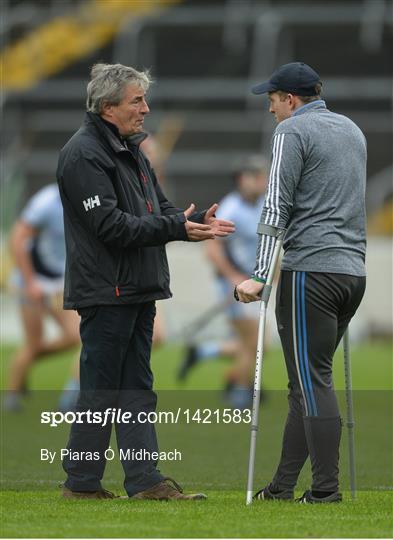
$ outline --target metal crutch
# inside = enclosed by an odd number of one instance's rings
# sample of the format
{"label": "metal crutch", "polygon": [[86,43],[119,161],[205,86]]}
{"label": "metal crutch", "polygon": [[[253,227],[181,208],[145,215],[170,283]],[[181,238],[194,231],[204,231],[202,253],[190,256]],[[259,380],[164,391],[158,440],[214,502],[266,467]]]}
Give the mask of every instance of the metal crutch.
{"label": "metal crutch", "polygon": [[262,291],[260,309],[260,317],[259,322],[255,372],[253,396],[250,449],[248,472],[246,503],[248,506],[252,501],[254,472],[256,449],[259,415],[261,381],[261,376],[263,360],[266,314],[268,304],[272,288],[272,285],[279,256],[285,231],[284,229],[276,229],[276,241],[266,282]]}
{"label": "metal crutch", "polygon": [[350,357],[349,326],[347,328],[343,337],[344,364],[345,378],[346,411],[347,420],[349,457],[350,477],[350,486],[352,499],[355,499],[356,493],[356,481],[355,458],[354,424],[352,391],[352,381]]}

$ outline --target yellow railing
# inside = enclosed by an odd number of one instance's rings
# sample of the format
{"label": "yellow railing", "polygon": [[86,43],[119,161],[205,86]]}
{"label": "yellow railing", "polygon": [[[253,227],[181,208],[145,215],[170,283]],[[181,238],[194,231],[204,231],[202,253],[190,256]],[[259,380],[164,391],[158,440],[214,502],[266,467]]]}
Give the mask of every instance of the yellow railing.
{"label": "yellow railing", "polygon": [[368,224],[368,233],[378,235],[393,236],[393,199],[385,203],[376,213],[369,217]]}
{"label": "yellow railing", "polygon": [[2,89],[6,91],[23,90],[31,87],[42,79],[55,74],[74,62],[86,56],[98,48],[106,44],[115,34],[125,18],[145,16],[161,9],[180,2],[182,0],[88,0],[73,15],[55,18],[31,32],[18,42],[6,48],[0,55],[0,62],[2,73]]}

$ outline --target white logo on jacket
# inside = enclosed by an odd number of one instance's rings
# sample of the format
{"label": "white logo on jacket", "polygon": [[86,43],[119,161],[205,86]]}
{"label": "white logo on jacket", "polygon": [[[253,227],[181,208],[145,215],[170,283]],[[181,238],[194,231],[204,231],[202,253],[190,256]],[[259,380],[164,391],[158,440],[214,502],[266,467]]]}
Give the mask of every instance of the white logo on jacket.
{"label": "white logo on jacket", "polygon": [[90,197],[83,201],[83,204],[86,212],[92,209],[97,206],[100,206],[101,204],[100,200],[98,195],[93,196],[95,197]]}

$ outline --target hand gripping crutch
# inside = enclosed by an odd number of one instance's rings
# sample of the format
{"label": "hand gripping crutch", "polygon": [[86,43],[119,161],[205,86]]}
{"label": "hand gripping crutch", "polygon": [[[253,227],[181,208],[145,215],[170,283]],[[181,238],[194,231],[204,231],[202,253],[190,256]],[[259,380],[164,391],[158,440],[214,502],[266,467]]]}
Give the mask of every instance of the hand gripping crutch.
{"label": "hand gripping crutch", "polygon": [[247,487],[246,504],[248,505],[252,503],[254,471],[259,414],[261,380],[261,376],[263,360],[266,316],[267,308],[272,288],[272,285],[279,256],[285,231],[284,229],[279,229],[261,224],[258,228],[258,233],[276,237],[276,241],[266,282],[262,291],[260,307],[260,317],[259,322],[255,372],[253,396],[252,414],[251,435]]}
{"label": "hand gripping crutch", "polygon": [[350,486],[352,499],[355,499],[356,493],[356,481],[355,458],[354,426],[352,391],[352,380],[351,369],[350,354],[349,331],[348,326],[343,337],[344,362],[345,380],[346,410],[348,435],[349,460],[350,476]]}

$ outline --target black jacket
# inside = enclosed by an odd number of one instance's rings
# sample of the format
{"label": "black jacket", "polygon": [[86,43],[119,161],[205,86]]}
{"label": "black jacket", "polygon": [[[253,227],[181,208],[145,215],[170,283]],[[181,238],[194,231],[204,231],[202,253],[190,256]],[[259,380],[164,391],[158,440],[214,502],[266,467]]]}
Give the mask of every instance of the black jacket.
{"label": "black jacket", "polygon": [[[60,153],[57,176],[64,212],[65,236],[67,257],[66,262],[64,300],[64,308],[72,309],[94,305],[116,305],[146,302],[170,297],[168,265],[165,248],[167,242],[175,240],[187,240],[184,211],[174,207],[165,197],[148,160],[139,149],[139,145],[147,135],[142,133],[124,141],[120,137],[115,127],[101,119],[97,114],[87,112],[84,124],[65,145]],[[202,221],[205,213],[199,213],[192,216],[192,221]]]}

